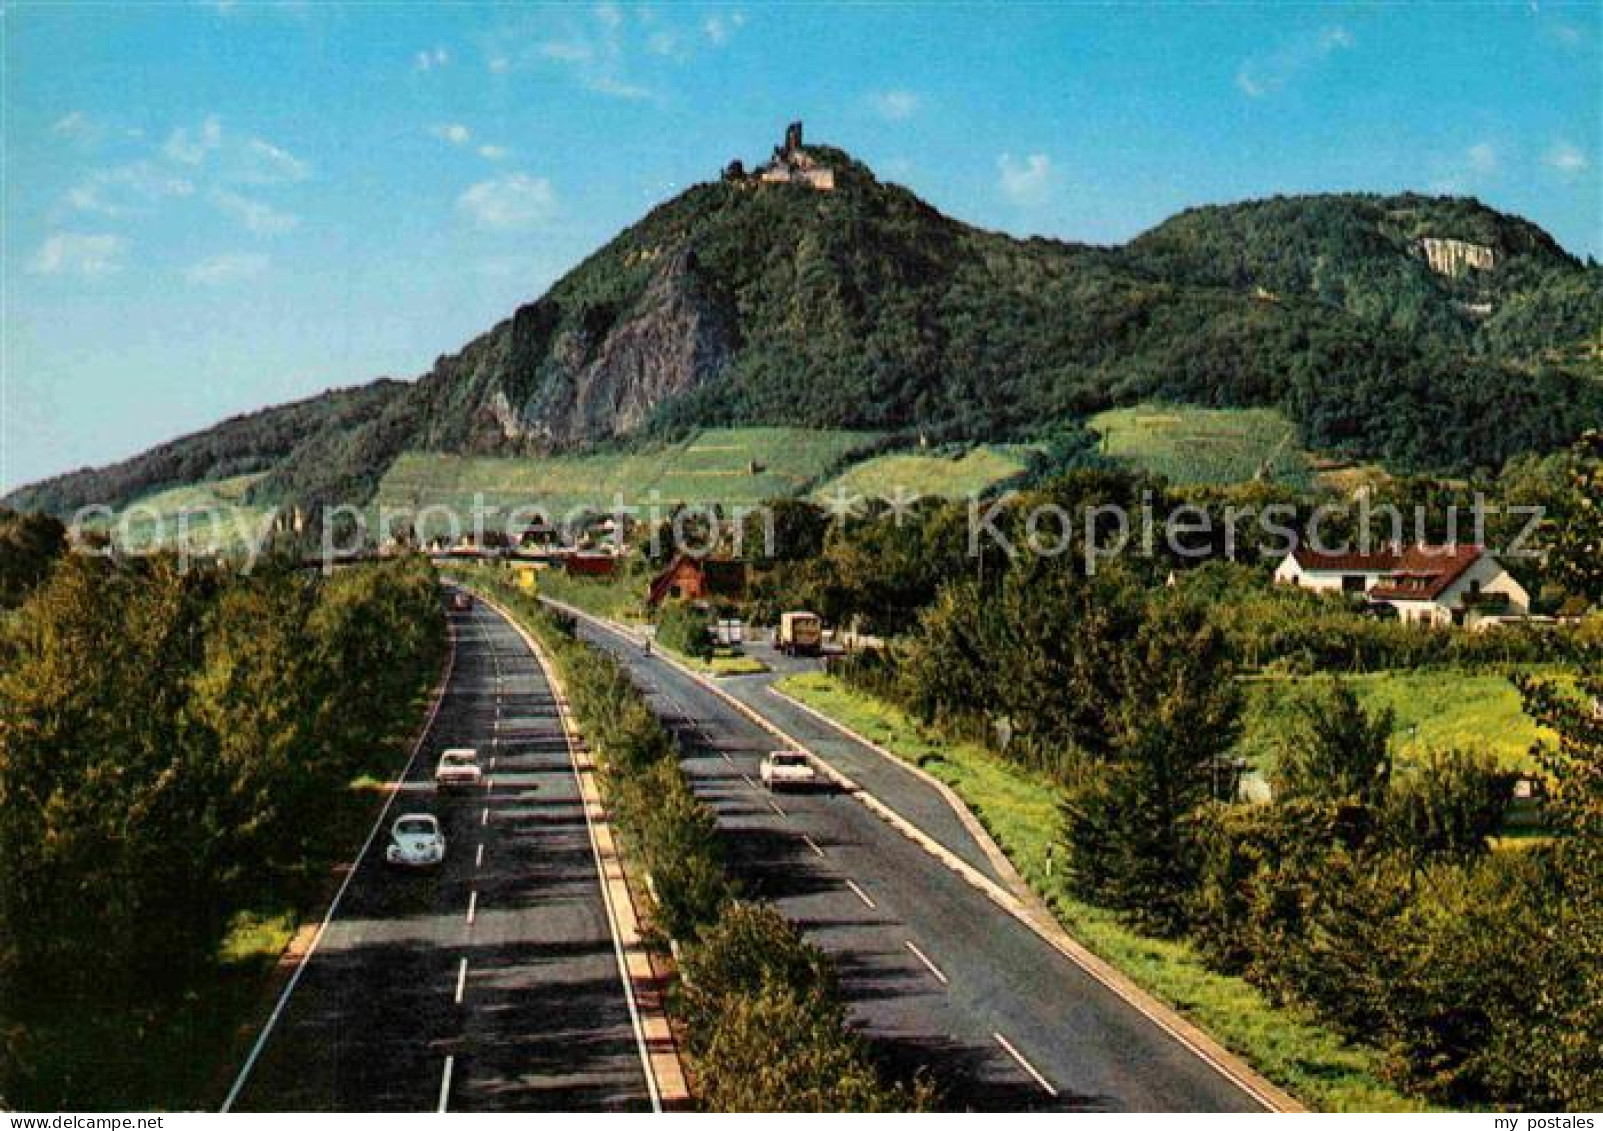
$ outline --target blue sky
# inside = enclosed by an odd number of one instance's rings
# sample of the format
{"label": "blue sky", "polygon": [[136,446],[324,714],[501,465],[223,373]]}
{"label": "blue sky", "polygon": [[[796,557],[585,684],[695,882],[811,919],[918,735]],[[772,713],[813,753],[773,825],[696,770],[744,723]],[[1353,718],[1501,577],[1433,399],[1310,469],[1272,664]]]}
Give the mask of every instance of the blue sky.
{"label": "blue sky", "polygon": [[761,158],[793,117],[805,119],[809,139],[840,145],[950,214],[982,226],[1098,242],[1120,242],[1188,205],[1302,191],[1406,189],[1471,194],[1544,225],[1572,252],[1603,256],[1603,8],[1596,4],[959,6],[689,5],[341,5],[241,2],[197,5],[7,4],[0,8],[4,42],[4,413],[0,423],[0,490],[72,467],[119,458],[237,411],[383,375],[411,378],[530,298],[651,204],[716,173],[730,157]]}

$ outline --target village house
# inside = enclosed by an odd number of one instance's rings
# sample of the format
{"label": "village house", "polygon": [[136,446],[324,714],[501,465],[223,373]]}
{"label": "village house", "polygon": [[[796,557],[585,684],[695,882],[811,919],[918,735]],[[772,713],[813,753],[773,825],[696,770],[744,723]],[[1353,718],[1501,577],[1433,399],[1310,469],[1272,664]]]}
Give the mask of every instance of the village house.
{"label": "village house", "polygon": [[561,567],[568,576],[592,578],[610,578],[616,574],[618,565],[617,558],[612,554],[584,552],[566,552],[553,555],[552,559],[554,563],[560,563]]}
{"label": "village house", "polygon": [[1275,571],[1275,581],[1318,591],[1364,594],[1372,605],[1389,607],[1405,623],[1476,626],[1529,615],[1529,593],[1495,558],[1479,546],[1461,545],[1430,546],[1421,544],[1405,548],[1389,547],[1374,552],[1329,554],[1301,547],[1286,557]]}
{"label": "village house", "polygon": [[647,597],[647,604],[654,608],[669,599],[696,601],[714,598],[743,599],[746,595],[748,575],[747,563],[739,560],[703,558],[680,552],[651,582]]}

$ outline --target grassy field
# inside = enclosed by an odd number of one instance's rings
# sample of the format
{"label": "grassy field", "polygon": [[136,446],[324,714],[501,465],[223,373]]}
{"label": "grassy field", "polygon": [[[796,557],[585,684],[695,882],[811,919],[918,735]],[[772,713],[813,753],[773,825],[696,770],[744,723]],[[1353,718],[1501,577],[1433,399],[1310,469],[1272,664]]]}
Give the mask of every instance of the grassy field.
{"label": "grassy field", "polygon": [[381,480],[374,505],[413,509],[440,504],[470,514],[475,494],[482,494],[486,505],[509,509],[522,506],[541,506],[555,519],[578,507],[607,512],[620,496],[626,504],[667,508],[680,503],[740,505],[799,494],[843,458],[877,438],[873,433],[782,428],[707,429],[681,443],[614,452],[543,458],[490,458],[414,452],[403,454]]}
{"label": "grassy field", "polygon": [[1066,894],[1061,877],[1061,849],[1054,851],[1058,827],[1058,792],[1050,781],[1007,764],[977,746],[934,739],[895,708],[844,687],[825,675],[807,674],[781,680],[781,689],[843,722],[946,782],[964,799],[1033,888],[1047,900],[1069,932],[1148,990],[1199,1024],[1312,1107],[1323,1110],[1410,1110],[1421,1106],[1382,1083],[1376,1072],[1374,1052],[1348,1043],[1298,1012],[1274,1006],[1244,980],[1211,972],[1185,943],[1148,938],[1122,926],[1111,913],[1083,904]]}
{"label": "grassy field", "polygon": [[181,542],[198,551],[215,547],[223,552],[235,551],[260,537],[271,517],[271,509],[245,503],[245,492],[261,475],[244,475],[161,491],[137,499],[108,519],[87,520],[83,525],[86,530],[110,532],[119,545],[135,550],[162,547],[176,548]]}
{"label": "grassy field", "polygon": [[946,456],[914,452],[899,452],[878,456],[854,465],[816,490],[815,498],[829,497],[841,490],[866,498],[895,498],[898,491],[916,496],[961,499],[980,493],[1020,473],[1027,465],[1029,448],[1016,445],[989,445],[973,448],[959,456]]}
{"label": "grassy field", "polygon": [[1311,469],[1305,453],[1296,446],[1294,427],[1281,413],[1270,409],[1206,409],[1176,406],[1145,405],[1106,411],[1093,416],[1087,424],[1101,435],[1101,448],[1104,455],[1137,468],[1160,474],[1177,484],[1220,484],[1246,481],[1260,477],[1303,488],[1311,481]]}
{"label": "grassy field", "polygon": [[[1508,770],[1532,770],[1530,749],[1541,733],[1522,710],[1518,693],[1505,674],[1443,669],[1390,671],[1337,677],[1355,688],[1367,710],[1392,709],[1396,719],[1393,750],[1399,764],[1406,765],[1426,749],[1456,746],[1491,750]],[[1287,703],[1296,689],[1319,677],[1255,677],[1244,680],[1247,702],[1244,733],[1238,748],[1262,773],[1273,769],[1275,736],[1285,729]]]}

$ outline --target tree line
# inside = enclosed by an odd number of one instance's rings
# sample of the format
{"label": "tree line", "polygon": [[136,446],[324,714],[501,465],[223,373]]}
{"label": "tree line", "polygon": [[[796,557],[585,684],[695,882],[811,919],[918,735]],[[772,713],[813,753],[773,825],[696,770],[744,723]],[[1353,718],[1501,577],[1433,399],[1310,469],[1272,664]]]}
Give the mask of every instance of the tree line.
{"label": "tree line", "polygon": [[1522,849],[1492,851],[1513,782],[1484,751],[1443,749],[1406,768],[1391,762],[1392,717],[1365,712],[1349,687],[1317,680],[1293,710],[1270,773],[1272,803],[1240,802],[1231,751],[1241,727],[1242,702],[1228,634],[1193,591],[1150,584],[1118,563],[1090,575],[1065,563],[1022,562],[990,592],[968,579],[948,583],[895,649],[850,660],[836,669],[847,682],[895,702],[941,734],[980,740],[1004,758],[1049,777],[1059,786],[1064,889],[1152,934],[1190,939],[1215,969],[1244,977],[1276,1000],[1304,1006],[1342,1034],[1382,1049],[1386,1075],[1408,1091],[1450,1105],[1508,1105],[1543,1109],[1593,1106],[1603,1099],[1598,884],[1603,646],[1577,644],[1578,690],[1554,680],[1522,680],[1528,712],[1561,737],[1541,755],[1555,801],[1546,807],[1552,836]]}
{"label": "tree line", "polygon": [[388,773],[401,742],[415,726],[420,695],[437,678],[446,645],[435,577],[426,560],[409,558],[323,577],[272,566],[245,577],[223,568],[183,568],[170,556],[121,562],[72,553],[60,559],[0,630],[0,912],[0,994],[5,1024],[0,1093],[15,1101],[60,1099],[62,1081],[41,1078],[31,1041],[41,1021],[74,1007],[108,1012],[179,997],[218,964],[221,945],[237,915],[297,909],[317,887],[347,828],[336,819],[357,773]]}

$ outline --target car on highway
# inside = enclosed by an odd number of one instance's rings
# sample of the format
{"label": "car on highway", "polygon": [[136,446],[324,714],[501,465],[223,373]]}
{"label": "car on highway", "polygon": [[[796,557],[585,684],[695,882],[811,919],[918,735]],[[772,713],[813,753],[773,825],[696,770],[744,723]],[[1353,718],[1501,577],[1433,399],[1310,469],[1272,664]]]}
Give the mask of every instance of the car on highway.
{"label": "car on highway", "polygon": [[471,748],[454,748],[443,751],[438,761],[434,777],[437,787],[444,789],[460,789],[478,785],[482,780],[482,771],[478,763],[476,750]]}
{"label": "car on highway", "polygon": [[462,612],[471,610],[473,606],[473,600],[471,594],[459,591],[453,593],[451,600],[451,607],[453,611]]}
{"label": "car on highway", "polygon": [[771,791],[786,789],[811,789],[819,783],[818,771],[809,755],[802,751],[794,750],[777,750],[769,753],[762,762],[760,774],[764,786]]}
{"label": "car on highway", "polygon": [[392,865],[407,867],[431,867],[439,865],[443,860],[446,848],[446,842],[437,819],[433,815],[424,813],[410,813],[399,816],[392,826],[389,843],[385,851],[386,862]]}

